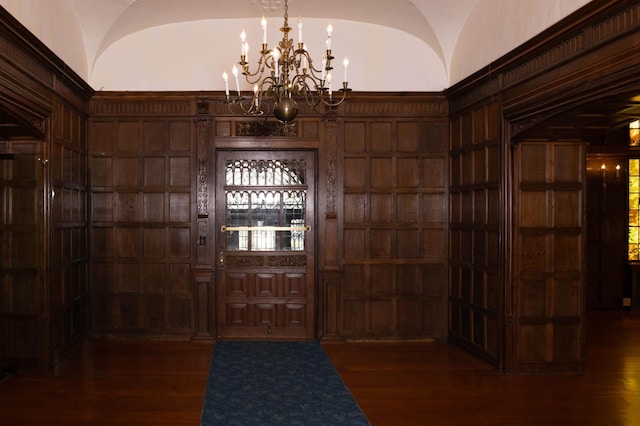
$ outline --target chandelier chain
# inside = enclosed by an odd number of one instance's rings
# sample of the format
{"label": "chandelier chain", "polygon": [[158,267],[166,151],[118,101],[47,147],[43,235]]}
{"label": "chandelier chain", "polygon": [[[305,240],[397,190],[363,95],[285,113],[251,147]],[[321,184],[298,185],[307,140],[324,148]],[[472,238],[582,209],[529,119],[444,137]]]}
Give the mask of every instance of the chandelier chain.
{"label": "chandelier chain", "polygon": [[284,26],[285,28],[288,27],[288,0],[285,0],[284,7]]}

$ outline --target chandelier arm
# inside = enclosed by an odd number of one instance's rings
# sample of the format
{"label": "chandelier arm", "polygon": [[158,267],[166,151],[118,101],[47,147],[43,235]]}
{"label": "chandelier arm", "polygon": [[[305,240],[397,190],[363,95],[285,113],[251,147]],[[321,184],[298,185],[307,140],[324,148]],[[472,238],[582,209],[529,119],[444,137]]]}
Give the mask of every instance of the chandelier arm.
{"label": "chandelier arm", "polygon": [[325,69],[316,69],[311,61],[309,61],[309,71],[308,75],[310,75],[312,79],[316,82],[316,87],[324,87],[325,78],[326,74],[324,73],[329,71]]}
{"label": "chandelier arm", "polygon": [[[240,62],[240,65],[243,65],[243,70],[242,74],[244,75],[247,82],[252,85],[258,83],[264,74],[268,69],[273,69],[273,66],[268,63],[268,56],[262,53],[258,62],[258,66],[255,72],[251,73],[249,70],[249,64],[247,63]],[[252,80],[253,77],[256,77],[256,79]]]}
{"label": "chandelier arm", "polygon": [[[257,72],[253,74],[245,74],[245,79],[248,84],[253,85],[258,84],[261,86],[267,80],[272,80],[272,77],[270,76],[263,77],[264,73],[264,69],[262,72],[258,73]],[[257,77],[253,80],[252,77]]]}
{"label": "chandelier arm", "polygon": [[[348,90],[340,90],[341,94],[337,99],[333,96],[327,99],[323,98],[321,98],[321,102],[326,105],[330,107],[334,107],[338,106],[343,103],[346,97]],[[334,94],[337,91],[333,91]]]}
{"label": "chandelier arm", "polygon": [[255,104],[253,98],[244,98],[240,98],[234,99],[227,102],[227,106],[230,113],[235,116],[245,116],[249,115],[258,116],[263,115],[263,111],[258,108]]}
{"label": "chandelier arm", "polygon": [[319,95],[315,92],[311,90],[307,90],[303,92],[304,99],[307,104],[315,110],[317,110],[318,105],[321,104],[321,100]]}
{"label": "chandelier arm", "polygon": [[315,81],[307,74],[301,74],[295,76],[292,81],[292,87],[295,95],[304,99],[306,103],[310,106],[314,107],[320,102],[319,97],[315,95],[315,91],[311,89],[307,81],[308,80],[312,83],[314,88],[316,86]]}

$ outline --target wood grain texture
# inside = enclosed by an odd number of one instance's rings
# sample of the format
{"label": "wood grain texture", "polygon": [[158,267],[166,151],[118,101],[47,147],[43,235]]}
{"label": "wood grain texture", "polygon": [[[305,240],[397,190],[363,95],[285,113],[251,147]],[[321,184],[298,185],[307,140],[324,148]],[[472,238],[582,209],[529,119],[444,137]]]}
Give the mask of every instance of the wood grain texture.
{"label": "wood grain texture", "polygon": [[[323,343],[324,349],[365,414],[374,426],[399,425],[578,425],[587,426],[640,424],[640,395],[635,384],[640,374],[639,312],[597,311],[589,313],[587,364],[587,374],[534,376],[504,376],[492,367],[455,346],[443,343]],[[79,347],[57,367],[54,375],[15,374],[0,382],[0,408],[2,424],[35,426],[56,424],[75,425],[199,425],[209,367],[214,348],[211,344],[140,340],[92,340]]]}

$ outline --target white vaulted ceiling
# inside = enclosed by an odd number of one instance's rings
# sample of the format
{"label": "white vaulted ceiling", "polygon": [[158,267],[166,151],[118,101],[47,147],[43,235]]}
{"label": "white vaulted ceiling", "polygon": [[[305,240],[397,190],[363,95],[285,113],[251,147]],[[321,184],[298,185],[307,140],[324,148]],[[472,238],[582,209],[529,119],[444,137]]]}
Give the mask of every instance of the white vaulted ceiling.
{"label": "white vaulted ceiling", "polygon": [[[239,60],[240,42],[239,34],[244,28],[251,46],[249,61],[255,63],[261,36],[260,19],[267,16],[269,45],[273,46],[281,37],[284,0],[0,0],[0,4],[21,22],[96,90],[151,91],[180,90],[222,90],[224,86],[221,75]],[[297,39],[297,19],[302,16],[304,40],[313,57],[319,60],[324,46],[326,25],[333,25],[333,52],[339,65],[344,57],[349,56],[349,83],[357,91],[440,91],[458,82],[521,44],[590,1],[582,0],[289,0],[289,25],[294,28],[292,38]]]}

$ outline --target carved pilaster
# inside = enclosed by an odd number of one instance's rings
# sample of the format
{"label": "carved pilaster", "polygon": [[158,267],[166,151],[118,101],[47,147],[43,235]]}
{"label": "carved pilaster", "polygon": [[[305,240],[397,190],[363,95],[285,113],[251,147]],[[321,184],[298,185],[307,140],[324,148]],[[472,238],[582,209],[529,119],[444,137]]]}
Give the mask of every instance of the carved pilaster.
{"label": "carved pilaster", "polygon": [[207,178],[208,166],[206,158],[198,158],[198,173],[197,196],[197,213],[199,217],[206,216],[208,215],[208,185]]}
{"label": "carved pilaster", "polygon": [[208,174],[207,141],[209,140],[211,128],[211,118],[209,115],[209,106],[208,102],[202,100],[198,100],[196,106],[196,113],[194,120],[196,131],[196,151],[197,179],[196,184],[197,234],[194,235],[197,241],[196,245],[197,265],[204,267],[210,267],[212,264],[212,251],[207,243],[213,241],[209,231],[210,225],[209,221],[208,190]]}
{"label": "carved pilaster", "polygon": [[337,121],[326,121],[326,135],[325,139],[326,153],[326,202],[327,216],[331,217],[335,217],[337,213],[337,192],[336,188],[337,158],[338,151],[337,144]]}
{"label": "carved pilaster", "polygon": [[197,187],[197,213],[199,217],[208,216],[208,184],[207,179],[208,169],[206,149],[211,120],[208,114],[208,103],[204,101],[198,101],[197,106],[197,112],[194,120],[196,127],[197,149],[197,162],[198,166]]}

